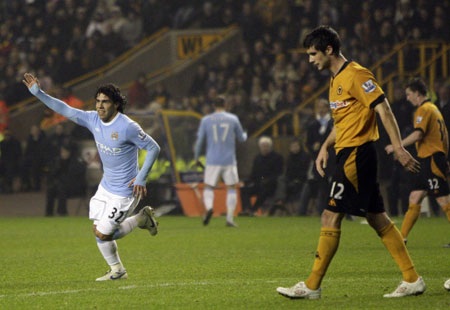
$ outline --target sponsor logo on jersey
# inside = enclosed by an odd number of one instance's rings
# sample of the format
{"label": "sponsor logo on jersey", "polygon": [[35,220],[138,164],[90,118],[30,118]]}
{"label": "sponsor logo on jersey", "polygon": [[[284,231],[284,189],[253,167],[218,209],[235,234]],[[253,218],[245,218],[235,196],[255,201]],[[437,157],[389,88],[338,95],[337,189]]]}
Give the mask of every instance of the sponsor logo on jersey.
{"label": "sponsor logo on jersey", "polygon": [[343,90],[342,86],[340,84],[337,89],[337,94],[340,95],[342,94]]}
{"label": "sponsor logo on jersey", "polygon": [[374,91],[376,89],[376,85],[374,83],[370,78],[369,80],[362,84],[362,87],[366,93],[370,93]]}
{"label": "sponsor logo on jersey", "polygon": [[141,130],[140,131],[138,134],[139,139],[144,140],[145,140],[146,136],[145,132]]}
{"label": "sponsor logo on jersey", "polygon": [[95,129],[96,132],[100,132],[100,130],[97,126]]}
{"label": "sponsor logo on jersey", "polygon": [[112,132],[111,135],[111,139],[115,141],[117,141],[119,137],[119,134],[116,132]]}
{"label": "sponsor logo on jersey", "polygon": [[330,108],[333,109],[337,109],[345,107],[351,104],[350,103],[349,101],[336,101],[334,102],[330,102]]}
{"label": "sponsor logo on jersey", "polygon": [[99,152],[109,155],[111,155],[115,156],[121,153],[122,152],[121,148],[116,148],[107,146],[101,143],[96,141],[96,144]]}
{"label": "sponsor logo on jersey", "polygon": [[416,124],[420,124],[422,122],[423,118],[422,116],[418,116],[416,119]]}

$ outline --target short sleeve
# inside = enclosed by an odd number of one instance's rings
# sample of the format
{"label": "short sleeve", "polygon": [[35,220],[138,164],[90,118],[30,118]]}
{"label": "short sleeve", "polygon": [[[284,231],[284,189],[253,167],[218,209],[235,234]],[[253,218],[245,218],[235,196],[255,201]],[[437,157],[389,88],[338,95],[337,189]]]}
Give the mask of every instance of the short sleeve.
{"label": "short sleeve", "polygon": [[382,89],[378,84],[372,73],[366,69],[355,71],[355,73],[352,87],[350,92],[353,97],[363,104],[368,107],[373,108],[378,104],[384,101],[385,97],[384,93]]}
{"label": "short sleeve", "polygon": [[431,111],[425,107],[422,106],[417,109],[415,114],[414,115],[414,128],[418,130],[420,130],[424,133],[426,133],[428,125],[430,121],[431,115],[430,113]]}
{"label": "short sleeve", "polygon": [[140,126],[137,123],[133,122],[131,123],[130,123],[127,129],[127,139],[137,146],[141,149],[145,148],[152,140],[152,139],[148,134],[144,132]]}

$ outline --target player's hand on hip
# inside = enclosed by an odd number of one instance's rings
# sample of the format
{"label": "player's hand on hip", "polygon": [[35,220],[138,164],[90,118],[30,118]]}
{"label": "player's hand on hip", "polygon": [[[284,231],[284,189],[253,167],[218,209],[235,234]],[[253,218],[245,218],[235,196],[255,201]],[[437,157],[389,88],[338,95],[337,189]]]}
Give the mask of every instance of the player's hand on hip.
{"label": "player's hand on hip", "polygon": [[400,148],[394,149],[394,153],[395,157],[400,163],[403,167],[404,167],[409,171],[415,173],[419,172],[420,168],[420,163],[412,157],[412,155],[406,150],[402,147]]}
{"label": "player's hand on hip", "polygon": [[133,190],[132,195],[137,198],[140,199],[146,196],[147,194],[147,190],[145,186],[134,184],[136,178],[133,178],[128,185],[128,187],[129,187],[133,186]]}
{"label": "player's hand on hip", "polygon": [[29,88],[30,88],[35,84],[37,84],[39,87],[40,88],[39,80],[31,74],[29,73],[25,73],[24,75],[24,79],[21,81]]}
{"label": "player's hand on hip", "polygon": [[325,176],[325,172],[324,170],[327,166],[328,156],[329,158],[328,152],[325,148],[321,148],[315,162],[316,168],[319,174],[323,177]]}

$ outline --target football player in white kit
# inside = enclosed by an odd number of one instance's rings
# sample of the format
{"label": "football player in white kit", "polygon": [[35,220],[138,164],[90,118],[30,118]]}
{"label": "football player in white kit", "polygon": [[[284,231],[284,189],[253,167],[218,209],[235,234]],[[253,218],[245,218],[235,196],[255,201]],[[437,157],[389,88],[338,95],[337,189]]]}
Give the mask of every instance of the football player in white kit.
{"label": "football player in white kit", "polygon": [[[123,109],[126,103],[125,97],[120,93],[120,89],[110,83],[99,87],[95,95],[96,111],[85,111],[73,108],[61,101],[48,95],[40,89],[38,79],[29,73],[25,73],[23,82],[28,88],[30,92],[51,109],[76,123],[89,129],[94,137],[103,166],[104,173],[96,194],[90,199],[89,217],[93,222],[93,228],[99,249],[110,269],[105,275],[95,280],[100,281],[126,279],[128,275],[119,257],[116,241],[128,234],[137,227],[148,229],[151,235],[157,235],[157,223],[154,217],[152,208],[147,206],[140,211],[137,215],[128,217],[139,202],[140,198],[146,195],[146,178],[160,150],[159,145],[134,122],[123,113]],[[146,149],[147,153],[143,166],[140,171],[137,160],[139,149]]]}
{"label": "football player in white kit", "polygon": [[204,173],[204,182],[206,186],[203,193],[203,202],[207,212],[206,213],[203,222],[204,226],[208,224],[213,212],[214,193],[213,189],[217,183],[220,176],[227,186],[227,196],[226,200],[227,212],[227,216],[226,225],[230,227],[236,227],[233,217],[237,202],[236,185],[239,181],[236,158],[236,140],[243,142],[247,140],[247,135],[243,130],[240,122],[237,116],[231,113],[225,111],[225,99],[220,96],[214,100],[214,112],[202,118],[197,134],[197,140],[195,146],[195,159],[197,163],[204,140],[206,140],[206,167]]}

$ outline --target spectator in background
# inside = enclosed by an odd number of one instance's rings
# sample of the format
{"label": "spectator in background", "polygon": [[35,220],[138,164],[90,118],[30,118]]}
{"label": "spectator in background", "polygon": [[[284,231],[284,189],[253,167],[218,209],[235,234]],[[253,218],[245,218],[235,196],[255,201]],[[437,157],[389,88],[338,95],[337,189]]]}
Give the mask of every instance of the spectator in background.
{"label": "spectator in background", "polygon": [[150,101],[155,101],[157,102],[163,107],[167,106],[170,98],[170,96],[163,83],[161,82],[160,82],[156,84],[155,89],[151,92],[150,97]]}
{"label": "spectator in background", "polygon": [[47,180],[46,209],[45,216],[53,216],[54,210],[54,203],[57,199],[57,213],[61,216],[65,216],[68,214],[67,209],[67,199],[71,197],[82,196],[86,193],[86,163],[76,155],[76,150],[73,145],[63,143],[59,148],[59,156],[55,158],[52,164],[49,168],[49,172]]}
{"label": "spectator in background", "polygon": [[200,28],[215,28],[219,27],[220,23],[216,14],[212,3],[208,1],[205,1],[203,5],[202,11],[199,17],[200,23]]}
{"label": "spectator in background", "polygon": [[207,79],[208,77],[207,65],[204,63],[200,63],[197,68],[193,81],[190,88],[190,94],[194,95],[198,95],[200,92],[204,91],[204,87]]}
{"label": "spectator in background", "polygon": [[444,118],[444,119],[447,129],[450,128],[450,80],[446,80],[448,81],[445,81],[439,86],[438,91],[438,99],[436,103],[436,104],[439,108]]}
{"label": "spectator in background", "polygon": [[133,83],[128,92],[128,101],[131,109],[141,109],[145,107],[150,101],[149,91],[146,86],[146,77],[144,72],[139,72],[136,79]]}
{"label": "spectator in background", "polygon": [[143,29],[146,36],[148,36],[152,34],[158,30],[169,24],[168,15],[169,17],[168,7],[167,3],[157,0],[149,0],[144,2],[142,8],[142,15],[146,17],[143,20]]}
{"label": "spectator in background", "polygon": [[46,138],[45,134],[37,125],[33,125],[30,130],[26,143],[24,154],[23,162],[22,183],[22,189],[26,191],[39,191],[41,188],[41,180],[45,165],[45,160]]}
{"label": "spectator in background", "polygon": [[221,27],[228,27],[235,23],[236,20],[235,19],[233,11],[231,7],[227,6],[223,9],[223,10],[220,16],[220,18],[218,26]]}
{"label": "spectator in background", "polygon": [[254,41],[258,38],[259,32],[260,34],[261,25],[260,21],[257,15],[253,13],[252,1],[245,1],[242,6],[242,10],[238,19],[238,23],[242,30],[244,38],[247,43],[249,47],[253,46]]}
{"label": "spectator in background", "polygon": [[[249,179],[245,181],[244,185],[241,189],[241,198],[243,206],[243,211],[249,214],[253,214],[260,209],[268,198],[273,196],[276,192],[280,176],[283,174],[284,161],[282,156],[273,150],[273,142],[271,138],[267,136],[262,136],[258,141],[259,153],[253,160],[251,173]],[[252,196],[256,196],[256,202],[252,205],[250,200]],[[265,212],[269,210],[262,210]]]}
{"label": "spectator in background", "polygon": [[99,48],[98,43],[99,42],[98,37],[92,36],[94,37],[89,38],[86,43],[86,48],[82,52],[81,62],[83,70],[87,72],[100,67],[106,63],[107,59],[105,59],[103,51]]}
{"label": "spectator in background", "polygon": [[119,33],[127,48],[131,48],[138,43],[142,36],[143,30],[143,24],[142,20],[132,8],[127,14],[124,23],[120,29]]}
{"label": "spectator in background", "polygon": [[47,140],[47,150],[45,154],[47,163],[46,166],[49,167],[53,164],[60,155],[60,149],[61,145],[66,145],[70,144],[70,138],[64,131],[64,126],[60,123],[55,126],[54,133],[49,136]]}
{"label": "spectator in background", "polygon": [[5,131],[9,124],[9,110],[5,100],[4,102],[3,97],[0,92],[0,134],[1,134]]}
{"label": "spectator in background", "polygon": [[[79,59],[75,54],[75,50],[69,47],[64,53],[64,57],[59,67],[58,73],[58,77],[57,81],[66,82],[75,78],[82,74],[82,70],[81,63]],[[74,40],[72,37],[72,41]]]}
{"label": "spectator in background", "polygon": [[107,23],[105,20],[104,13],[100,11],[96,11],[93,18],[90,22],[86,30],[85,36],[89,39],[97,32],[101,35],[106,35],[107,33]]}
{"label": "spectator in background", "polygon": [[291,141],[289,148],[289,154],[287,159],[286,168],[285,178],[286,188],[286,202],[298,202],[300,195],[302,189],[307,180],[307,174],[308,168],[310,164],[311,159],[309,154],[303,149],[301,143],[297,138]]}
{"label": "spectator in background", "polygon": [[[317,157],[321,146],[331,132],[333,127],[333,120],[332,120],[328,101],[323,98],[318,98],[315,103],[315,119],[311,122],[307,128],[307,134],[306,143],[311,155],[311,159],[307,169],[307,175],[308,181],[302,189],[300,196],[300,201],[298,211],[298,215],[306,215],[309,202],[312,198],[316,198],[316,202],[315,204],[318,208],[318,213],[322,214],[324,206],[328,197],[328,179],[321,177],[315,168],[314,161]],[[335,152],[333,148],[329,152],[330,157],[328,161],[327,172],[326,176],[330,174],[328,172],[333,171],[333,165],[335,161]]]}
{"label": "spectator in background", "polygon": [[3,140],[0,143],[0,192],[7,193],[12,193],[13,189],[14,179],[19,176],[21,169],[21,165],[22,151],[20,142],[13,136],[10,130],[6,129],[3,134],[4,136]]}

